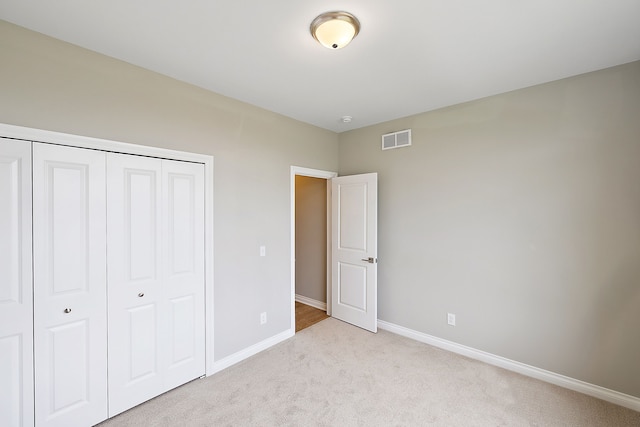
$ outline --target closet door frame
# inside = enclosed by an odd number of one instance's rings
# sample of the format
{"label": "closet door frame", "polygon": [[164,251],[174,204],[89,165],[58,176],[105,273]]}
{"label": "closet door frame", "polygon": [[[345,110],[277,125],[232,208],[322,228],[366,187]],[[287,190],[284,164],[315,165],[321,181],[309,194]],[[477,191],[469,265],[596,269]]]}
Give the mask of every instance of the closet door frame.
{"label": "closet door frame", "polygon": [[206,372],[207,376],[214,374],[214,346],[213,333],[214,329],[213,278],[213,247],[214,231],[213,227],[214,187],[213,183],[214,171],[214,157],[209,155],[193,153],[94,138],[4,124],[0,123],[0,137],[38,142],[127,154],[200,163],[204,164],[205,186],[205,216],[204,220],[205,242],[205,335]]}

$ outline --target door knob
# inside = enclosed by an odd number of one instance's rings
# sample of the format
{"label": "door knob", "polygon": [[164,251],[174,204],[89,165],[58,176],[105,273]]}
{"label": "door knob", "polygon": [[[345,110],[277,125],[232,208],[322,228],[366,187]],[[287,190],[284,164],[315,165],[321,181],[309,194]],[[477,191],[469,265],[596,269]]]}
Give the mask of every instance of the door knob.
{"label": "door knob", "polygon": [[65,310],[64,308],[64,313],[68,314],[69,313],[72,311],[70,308],[66,308]]}
{"label": "door knob", "polygon": [[142,292],[138,294],[138,297],[144,297],[144,292],[143,294]]}
{"label": "door knob", "polygon": [[370,258],[363,258],[362,261],[365,261],[372,264],[376,262],[376,260],[372,257],[368,257]]}

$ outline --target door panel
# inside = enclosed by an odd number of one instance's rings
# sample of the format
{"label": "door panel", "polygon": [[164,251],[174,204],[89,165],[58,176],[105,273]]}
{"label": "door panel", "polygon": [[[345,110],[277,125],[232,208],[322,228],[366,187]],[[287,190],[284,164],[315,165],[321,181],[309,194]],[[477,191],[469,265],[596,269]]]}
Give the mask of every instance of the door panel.
{"label": "door panel", "polygon": [[68,293],[90,292],[90,284],[87,278],[88,262],[85,248],[88,241],[88,225],[90,221],[85,187],[87,183],[87,166],[82,164],[52,164],[47,172],[52,198],[49,206],[50,240],[52,247],[50,254],[50,264],[52,295],[58,295]]}
{"label": "door panel", "polygon": [[[130,377],[127,384],[133,385],[147,379],[158,376],[158,357],[156,333],[158,324],[157,320],[158,314],[156,308],[156,304],[149,304],[143,306],[135,307],[128,310],[129,324],[130,333],[129,334],[131,346],[130,353]],[[161,387],[154,391],[161,392]]]}
{"label": "door panel", "polygon": [[46,352],[50,355],[49,359],[52,371],[59,380],[52,382],[53,399],[51,401],[50,416],[54,417],[63,412],[67,412],[87,404],[90,400],[88,384],[91,379],[89,373],[89,357],[90,345],[88,333],[88,321],[84,319],[75,322],[65,323],[49,328],[47,332]]}
{"label": "door panel", "polygon": [[161,317],[163,296],[162,274],[160,266],[161,182],[161,160],[157,159],[109,153],[107,157],[107,202],[108,260],[109,356],[109,416],[113,416],[164,392],[161,370],[163,353],[159,347],[162,337],[163,322]]}
{"label": "door panel", "polygon": [[338,203],[340,218],[338,222],[338,249],[345,251],[350,251],[367,252],[367,193],[368,187],[366,183],[361,183],[357,182],[348,184],[339,184],[338,189]]}
{"label": "door panel", "polygon": [[171,345],[173,352],[171,361],[173,364],[188,363],[196,356],[196,334],[195,323],[196,305],[193,294],[181,297],[175,298],[170,301],[170,324],[173,328],[171,335],[173,338]]}
{"label": "door panel", "polygon": [[332,178],[332,316],[373,332],[377,332],[377,173]]}
{"label": "door panel", "polygon": [[195,221],[195,176],[191,175],[179,174],[173,172],[166,175],[168,187],[167,195],[168,219],[167,223],[168,243],[170,267],[167,271],[168,277],[174,277],[181,274],[193,274],[195,266],[194,254],[196,237],[194,233]]}
{"label": "door panel", "polygon": [[204,285],[204,165],[191,163],[163,160],[162,168],[163,172],[163,234],[166,244],[163,250],[164,282],[167,305],[169,338],[163,352],[170,358],[165,361],[166,372],[165,388],[170,389],[205,374]]}
{"label": "door panel", "polygon": [[84,426],[98,423],[107,417],[107,324],[106,315],[105,168],[105,153],[75,148],[33,143],[33,192],[34,317],[35,373],[35,423],[42,426]]}
{"label": "door panel", "polygon": [[338,278],[338,286],[339,304],[364,312],[367,310],[366,298],[367,294],[366,282],[367,274],[366,267],[361,265],[354,265],[340,262],[338,267],[339,271]]}
{"label": "door panel", "polygon": [[31,142],[0,138],[0,221],[0,425],[9,427],[33,425],[33,336],[31,226]]}

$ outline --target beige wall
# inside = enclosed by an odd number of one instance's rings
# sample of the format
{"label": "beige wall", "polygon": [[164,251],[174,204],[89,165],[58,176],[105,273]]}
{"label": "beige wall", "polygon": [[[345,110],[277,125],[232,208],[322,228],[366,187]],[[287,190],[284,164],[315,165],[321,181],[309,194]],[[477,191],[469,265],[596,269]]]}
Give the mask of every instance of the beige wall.
{"label": "beige wall", "polygon": [[321,302],[326,302],[327,290],[326,286],[327,250],[327,180],[323,179],[304,176],[295,176],[295,196],[296,222],[295,226],[296,248],[295,258],[296,262],[296,294]]}
{"label": "beige wall", "polygon": [[[340,134],[340,174],[379,172],[379,319],[628,394],[640,397],[640,116],[640,61],[630,64]],[[413,146],[384,152],[380,148],[382,133],[413,128]],[[446,326],[446,312],[457,314],[457,327]]]}
{"label": "beige wall", "polygon": [[[220,359],[289,329],[291,325],[290,234],[290,165],[328,170],[337,170],[337,135],[154,73],[0,21],[0,122],[9,124],[206,154],[215,156],[214,236],[215,244],[215,360]],[[261,326],[259,320],[261,312],[268,312],[268,324]],[[259,257],[259,245],[267,246],[267,257]]]}

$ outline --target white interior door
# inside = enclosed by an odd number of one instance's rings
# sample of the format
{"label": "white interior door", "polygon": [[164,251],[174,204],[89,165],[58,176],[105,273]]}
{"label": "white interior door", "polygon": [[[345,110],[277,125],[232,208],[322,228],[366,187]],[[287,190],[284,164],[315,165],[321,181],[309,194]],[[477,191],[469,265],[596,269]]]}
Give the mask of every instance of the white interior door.
{"label": "white interior door", "polygon": [[165,342],[165,386],[167,390],[204,375],[205,371],[205,306],[204,283],[204,164],[162,160],[163,218],[163,254],[164,284],[167,319],[167,338]]}
{"label": "white interior door", "polygon": [[332,316],[373,332],[377,332],[377,173],[332,178],[332,218],[331,222],[332,232],[332,290],[331,294],[332,308]]}
{"label": "white interior door", "polygon": [[0,425],[9,427],[33,425],[33,335],[31,214],[31,142],[0,138]]}
{"label": "white interior door", "polygon": [[37,426],[84,426],[93,425],[107,418],[107,354],[105,206],[105,153],[92,150],[33,143],[33,186],[34,322],[35,367],[35,420]]}
{"label": "white interior door", "polygon": [[107,157],[107,206],[108,323],[109,351],[108,355],[109,377],[109,417],[114,416],[164,392],[161,369],[163,353],[160,348],[162,338],[163,291],[161,261],[161,159],[109,153]]}

